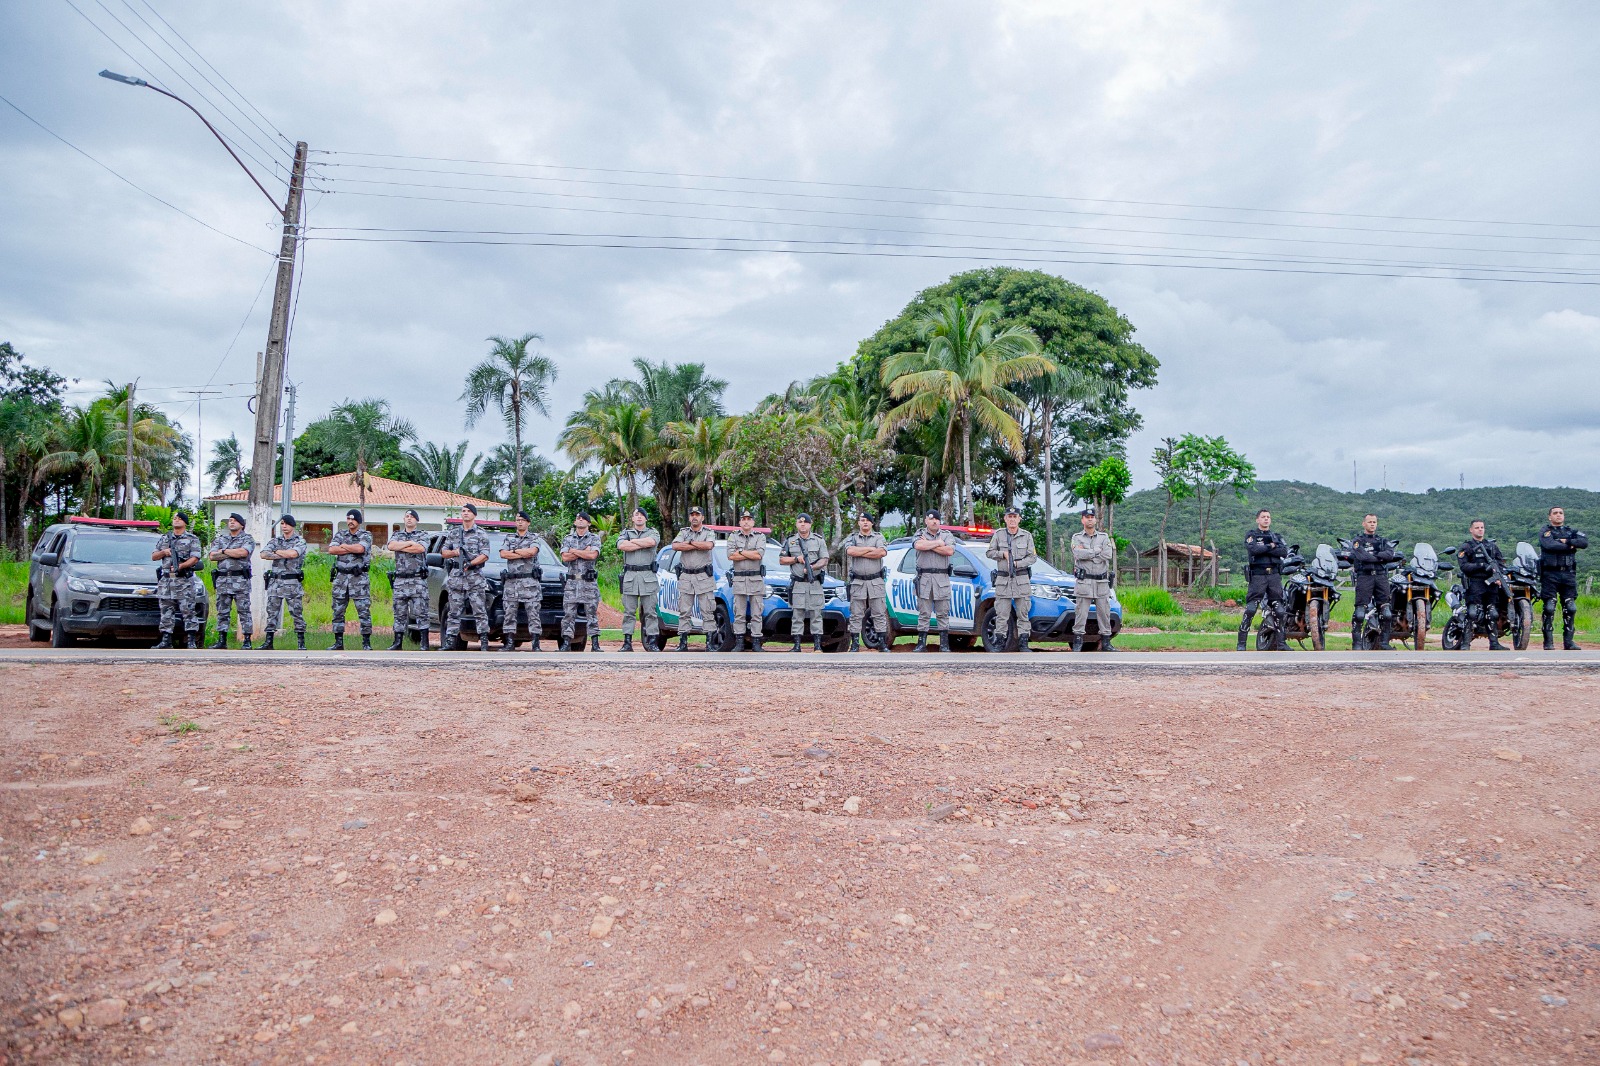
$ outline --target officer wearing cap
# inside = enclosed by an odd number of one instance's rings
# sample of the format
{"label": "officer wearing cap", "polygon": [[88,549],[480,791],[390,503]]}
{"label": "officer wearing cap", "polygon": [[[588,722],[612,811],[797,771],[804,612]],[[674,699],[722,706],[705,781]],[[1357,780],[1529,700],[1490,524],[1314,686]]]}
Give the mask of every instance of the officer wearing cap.
{"label": "officer wearing cap", "polygon": [[677,565],[678,581],[678,651],[687,651],[693,610],[698,610],[709,649],[711,630],[716,627],[712,554],[715,544],[713,532],[703,527],[703,511],[696,505],[689,510],[689,526],[679,530],[671,547],[679,553]]}
{"label": "officer wearing cap", "polygon": [[766,534],[754,532],[754,516],[748,509],[740,514],[739,531],[729,534],[726,544],[730,566],[730,581],[733,597],[732,631],[734,636],[734,651],[760,651],[763,646],[763,617],[766,589],[763,561],[766,544]]}
{"label": "officer wearing cap", "polygon": [[155,648],[168,649],[174,647],[174,633],[179,617],[184,627],[186,648],[198,648],[201,622],[197,604],[205,592],[197,577],[202,558],[202,548],[198,537],[189,530],[189,515],[180,510],[172,513],[171,532],[163,534],[158,538],[151,558],[164,564],[158,568],[158,592],[161,638]]}
{"label": "officer wearing cap", "polygon": [[1090,614],[1089,606],[1093,604],[1099,636],[1100,651],[1112,651],[1112,615],[1110,603],[1111,570],[1115,563],[1116,549],[1108,534],[1097,530],[1097,514],[1094,506],[1086,506],[1081,513],[1082,532],[1073,535],[1071,539],[1075,582],[1075,612],[1072,651],[1082,651]]}
{"label": "officer wearing cap", "polygon": [[660,651],[657,599],[659,592],[656,555],[660,544],[659,532],[648,524],[648,517],[642,508],[635,508],[631,517],[631,527],[622,531],[616,540],[623,559],[623,569],[620,579],[623,609],[623,652],[633,652],[633,628],[637,617],[641,623],[643,648],[647,651]]}
{"label": "officer wearing cap", "polygon": [[216,563],[213,578],[215,597],[215,649],[226,649],[232,624],[230,610],[236,603],[242,648],[249,650],[252,646],[250,580],[252,572],[250,560],[255,550],[254,538],[245,530],[246,522],[241,514],[234,512],[226,520],[227,532],[218,536],[213,542],[208,557]]}
{"label": "officer wearing cap", "polygon": [[346,528],[333,535],[327,550],[335,559],[331,590],[334,643],[331,650],[344,650],[343,639],[349,604],[353,603],[357,611],[363,650],[370,651],[372,627],[369,571],[372,552],[372,536],[362,525],[364,517],[359,509],[351,508],[346,514]]}
{"label": "officer wearing cap", "polygon": [[995,568],[993,576],[994,594],[995,641],[991,644],[985,639],[986,650],[996,652],[1005,650],[1010,644],[1009,632],[1011,620],[1015,614],[1019,652],[1029,652],[1031,600],[1031,567],[1038,559],[1032,533],[1020,527],[1020,511],[1013,505],[1004,513],[1004,528],[995,531],[986,552],[988,558],[995,560]]}
{"label": "officer wearing cap", "polygon": [[540,539],[530,531],[531,517],[524,509],[516,514],[515,532],[502,538],[499,556],[506,561],[502,597],[502,651],[514,651],[519,645],[517,638],[519,619],[525,618],[534,651],[539,651],[541,646],[543,585],[541,568],[537,562],[540,550]]}
{"label": "officer wearing cap", "polygon": [[825,597],[823,584],[829,552],[826,540],[812,532],[812,517],[806,513],[800,513],[796,520],[797,533],[783,542],[779,563],[791,566],[790,629],[793,645],[791,652],[801,652],[806,622],[810,623],[814,650],[822,651],[823,611]]}
{"label": "officer wearing cap", "polygon": [[912,544],[916,554],[916,592],[918,608],[917,630],[918,639],[913,651],[924,652],[928,650],[927,643],[930,618],[937,619],[938,651],[949,652],[948,624],[951,599],[951,557],[955,554],[956,540],[950,531],[941,528],[940,511],[930,509],[925,516],[925,529]]}
{"label": "officer wearing cap", "polygon": [[442,554],[448,574],[445,584],[447,595],[447,615],[441,639],[441,649],[455,650],[464,609],[471,611],[478,637],[480,651],[487,651],[490,628],[486,599],[487,583],[482,567],[488,562],[490,547],[487,534],[477,526],[477,508],[471,502],[462,505],[459,525],[446,532]]}
{"label": "officer wearing cap", "polygon": [[599,652],[598,589],[598,561],[603,543],[601,536],[590,530],[591,516],[580,512],[575,518],[573,531],[563,539],[560,551],[561,560],[567,564],[568,578],[563,593],[563,618],[561,626],[562,651],[581,650],[581,645],[574,646],[575,626],[580,617],[584,617],[592,651]]}
{"label": "officer wearing cap", "polygon": [[883,535],[875,530],[872,517],[863,513],[857,518],[858,529],[846,538],[843,545],[849,594],[850,614],[849,626],[850,640],[849,651],[858,652],[866,618],[869,613],[884,650],[889,650],[892,640],[888,624],[883,560],[887,554],[887,543]]}
{"label": "officer wearing cap", "polygon": [[417,527],[421,515],[414,509],[408,509],[403,516],[403,528],[390,536],[385,546],[394,554],[394,565],[391,576],[394,634],[389,650],[403,650],[405,633],[411,631],[423,651],[429,650],[429,614],[426,551],[429,534]]}
{"label": "officer wearing cap", "polygon": [[303,570],[307,547],[306,540],[298,533],[296,520],[292,514],[284,514],[279,521],[279,535],[269,539],[259,557],[272,563],[267,575],[267,606],[262,648],[267,651],[275,648],[275,637],[283,607],[287,605],[295,633],[298,650],[306,650],[303,611]]}

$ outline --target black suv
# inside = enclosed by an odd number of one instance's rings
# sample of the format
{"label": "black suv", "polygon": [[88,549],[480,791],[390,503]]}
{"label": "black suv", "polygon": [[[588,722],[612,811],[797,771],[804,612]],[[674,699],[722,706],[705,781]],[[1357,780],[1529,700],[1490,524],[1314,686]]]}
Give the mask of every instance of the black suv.
{"label": "black suv", "polygon": [[[158,523],[75,517],[46,528],[31,553],[25,613],[30,639],[60,647],[70,646],[78,637],[152,638],[159,631],[159,604],[156,590],[158,563],[151,560],[159,534]],[[200,595],[197,604],[203,629],[208,611],[208,596]]]}
{"label": "black suv", "polygon": [[[488,585],[487,606],[491,628],[488,638],[495,642],[503,640],[503,587],[506,562],[498,554],[506,534],[515,530],[515,523],[481,521],[476,524],[489,536],[489,560],[482,569]],[[557,554],[541,537],[538,564],[542,572],[541,639],[558,639],[563,612],[563,596],[567,570]],[[427,544],[428,590],[431,620],[443,636],[447,610],[446,573],[442,554],[445,532],[432,534]],[[463,613],[461,631],[458,635],[457,649],[464,648],[467,635],[477,636],[475,623],[469,609]],[[531,640],[527,624],[518,622],[517,640]],[[448,525],[459,526],[459,519],[448,519]],[[586,640],[587,633],[575,634]]]}

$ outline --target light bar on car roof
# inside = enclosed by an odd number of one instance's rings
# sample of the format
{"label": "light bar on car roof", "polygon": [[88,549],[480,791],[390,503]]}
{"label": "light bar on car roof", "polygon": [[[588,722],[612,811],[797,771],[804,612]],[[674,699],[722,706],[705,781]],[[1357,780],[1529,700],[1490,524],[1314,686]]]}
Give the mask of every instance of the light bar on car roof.
{"label": "light bar on car roof", "polygon": [[[491,520],[480,520],[476,524],[480,527],[488,529],[512,529],[516,528],[516,523],[511,521]],[[446,524],[455,525],[463,524],[459,516],[445,519]]]}
{"label": "light bar on car roof", "polygon": [[[701,528],[719,532],[738,532],[742,530],[740,526],[715,525],[703,524]],[[765,533],[769,533],[773,531],[770,527],[753,527],[752,532]]]}
{"label": "light bar on car roof", "polygon": [[79,515],[67,518],[68,523],[96,526],[106,528],[148,529],[159,530],[159,522],[144,520],[103,519]]}
{"label": "light bar on car roof", "polygon": [[993,527],[986,527],[974,525],[965,526],[942,524],[939,528],[953,532],[966,534],[972,536],[983,536],[992,535],[995,531]]}

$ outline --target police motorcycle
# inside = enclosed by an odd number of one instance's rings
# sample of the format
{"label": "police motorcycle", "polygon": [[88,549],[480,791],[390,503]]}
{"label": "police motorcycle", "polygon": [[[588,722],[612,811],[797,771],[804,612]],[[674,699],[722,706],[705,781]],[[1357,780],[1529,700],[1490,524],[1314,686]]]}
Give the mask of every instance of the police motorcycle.
{"label": "police motorcycle", "polygon": [[1454,564],[1441,561],[1432,546],[1424,542],[1414,544],[1410,560],[1397,568],[1390,578],[1391,602],[1394,618],[1393,637],[1409,644],[1412,650],[1424,650],[1434,608],[1441,596],[1436,582],[1440,572],[1454,569]]}
{"label": "police motorcycle", "polygon": [[1285,578],[1285,610],[1281,619],[1266,611],[1257,633],[1256,646],[1259,651],[1272,648],[1278,636],[1277,629],[1280,624],[1284,627],[1283,637],[1302,644],[1309,639],[1314,650],[1324,650],[1328,623],[1333,607],[1339,601],[1338,572],[1349,567],[1348,561],[1340,561],[1330,545],[1320,544],[1309,561],[1301,554],[1299,545],[1290,545],[1290,555],[1283,561],[1282,572]]}
{"label": "police motorcycle", "polygon": [[[1379,650],[1381,639],[1381,618],[1376,606],[1365,615],[1364,633],[1358,634],[1352,631],[1352,649],[1356,649]],[[1340,548],[1337,557],[1341,563],[1341,570],[1353,566],[1349,554],[1353,547],[1351,539],[1341,538],[1339,542]],[[1411,623],[1397,614],[1392,621],[1391,638],[1411,633]],[[1402,566],[1400,559],[1383,564],[1389,578],[1393,596],[1394,572]],[[1387,540],[1390,551],[1397,550],[1399,541]]]}
{"label": "police motorcycle", "polygon": [[[1539,579],[1540,565],[1538,553],[1529,542],[1518,542],[1512,561],[1503,568],[1497,567],[1495,575],[1488,582],[1498,619],[1496,637],[1510,635],[1515,651],[1527,651],[1533,631],[1533,605],[1539,598]],[[1467,643],[1470,620],[1463,583],[1458,580],[1444,596],[1452,612],[1441,637],[1444,650],[1460,650]],[[1489,635],[1485,617],[1472,627],[1471,638]],[[1454,548],[1446,550],[1446,555],[1455,552]]]}

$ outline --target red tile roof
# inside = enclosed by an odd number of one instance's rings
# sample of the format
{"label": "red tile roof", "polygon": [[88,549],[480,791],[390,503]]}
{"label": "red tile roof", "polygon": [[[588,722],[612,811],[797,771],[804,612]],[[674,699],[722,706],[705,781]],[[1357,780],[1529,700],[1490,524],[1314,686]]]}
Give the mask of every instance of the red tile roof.
{"label": "red tile roof", "polygon": [[[456,507],[469,501],[480,508],[505,509],[509,504],[417,485],[369,474],[367,478],[366,502],[367,506],[403,506]],[[296,481],[293,486],[293,501],[297,504],[359,505],[358,492],[353,473],[343,473]],[[207,497],[207,502],[242,502],[248,499],[247,490]],[[273,500],[278,503],[282,498],[282,486],[277,484],[274,488]]]}

